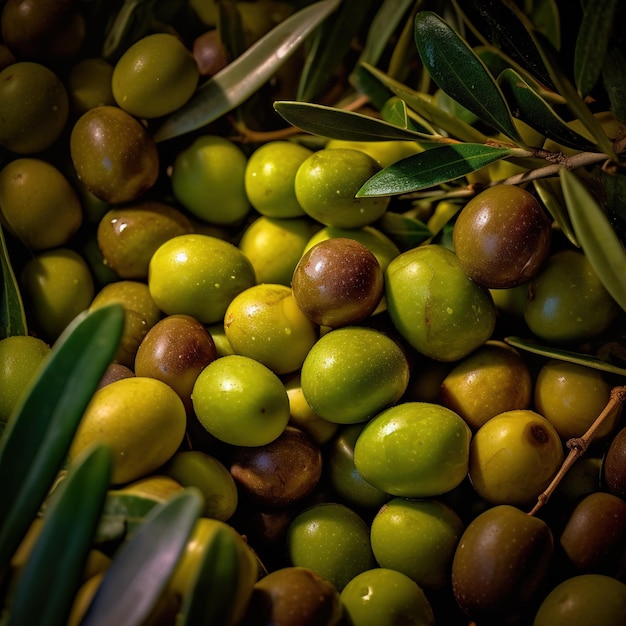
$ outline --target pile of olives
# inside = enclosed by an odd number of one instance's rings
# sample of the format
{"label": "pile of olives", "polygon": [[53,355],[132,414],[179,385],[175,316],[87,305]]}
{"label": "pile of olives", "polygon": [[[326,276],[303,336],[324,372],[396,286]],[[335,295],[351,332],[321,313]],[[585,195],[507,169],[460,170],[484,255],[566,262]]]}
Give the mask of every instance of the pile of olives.
{"label": "pile of olives", "polygon": [[[530,186],[496,185],[476,194],[458,211],[450,241],[430,240],[413,247],[385,232],[380,220],[397,207],[392,197],[354,197],[364,182],[386,165],[421,150],[413,142],[329,142],[315,146],[302,137],[241,144],[219,123],[171,142],[156,144],[152,136],[162,118],[186,104],[203,78],[226,63],[222,49],[209,56],[198,41],[159,31],[140,38],[112,63],[90,52],[79,1],[8,2],[3,5],[0,51],[0,217],[25,306],[30,335],[0,339],[0,419],[5,423],[50,347],[79,312],[119,301],[125,309],[125,330],[116,355],[84,415],[69,453],[72,459],[95,440],[108,442],[114,454],[113,489],[144,489],[166,482],[170,491],[195,485],[206,499],[194,541],[208,541],[207,519],[229,525],[263,565],[237,611],[236,625],[354,626],[491,624],[611,626],[626,623],[626,433],[616,409],[546,503],[533,516],[528,514],[557,475],[569,450],[567,442],[583,436],[625,379],[581,364],[530,354],[511,347],[503,338],[514,333],[566,349],[593,353],[623,335],[624,313],[601,284],[586,257],[561,234]],[[169,589],[185,593],[182,564]],[[171,607],[153,623],[175,624]],[[201,41],[217,42],[215,29],[205,28]],[[37,4],[35,16],[17,9]]]}

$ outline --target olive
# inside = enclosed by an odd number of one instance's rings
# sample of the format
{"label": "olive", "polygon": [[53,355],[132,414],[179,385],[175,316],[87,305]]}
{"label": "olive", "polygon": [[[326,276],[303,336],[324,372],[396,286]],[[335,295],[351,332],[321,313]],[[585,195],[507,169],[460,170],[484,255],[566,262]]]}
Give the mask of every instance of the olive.
{"label": "olive", "polygon": [[0,119],[0,144],[10,151],[17,154],[28,154],[39,153],[53,145],[65,128],[69,113],[69,97],[65,86],[58,76],[51,70],[42,64],[29,61],[20,61],[10,65],[0,72],[0,108],[2,112]]}
{"label": "olive", "polygon": [[33,251],[65,246],[81,226],[83,217],[81,204],[78,195],[68,180],[57,167],[41,159],[23,157],[13,160],[0,171],[0,219],[4,227]]}
{"label": "olive", "polygon": [[177,392],[183,402],[188,413],[193,411],[191,395],[197,377],[206,366],[217,358],[217,350],[210,334],[203,324],[191,316],[180,314],[175,314],[160,319],[148,330],[138,346],[134,361],[134,373],[139,376],[148,376],[165,382]]}
{"label": "olive", "polygon": [[311,248],[302,256],[293,273],[292,284],[293,295],[299,307],[310,320],[317,324],[333,328],[355,324],[364,320],[372,314],[380,302],[384,290],[382,269],[374,254],[364,245],[353,239],[337,237],[322,241]]}
{"label": "olive", "polygon": [[564,249],[550,256],[540,271],[528,284],[527,297],[524,310],[524,318],[531,331],[539,338],[555,342],[582,342],[596,336],[609,327],[621,311],[618,306],[606,290],[585,254],[571,249]]}
{"label": "olive", "polygon": [[221,37],[220,32],[216,27],[201,34],[194,39],[192,49],[192,53],[196,62],[200,76],[209,77],[214,75],[225,67],[228,63],[228,53]]}
{"label": "olive", "polygon": [[520,187],[512,185],[497,185],[488,188],[477,195],[466,204],[456,218],[453,233],[453,245],[463,271],[473,280],[489,288],[509,288],[526,282],[538,273],[550,253],[551,235],[551,223],[541,206],[532,194]]}
{"label": "olive", "polygon": [[603,482],[609,492],[622,498],[626,499],[626,427],[621,427],[612,439],[609,445],[603,460],[601,469]]}
{"label": "olive", "polygon": [[196,62],[191,52],[185,46],[179,37],[170,33],[154,33],[141,38],[126,49],[114,67],[111,84],[113,95],[117,104],[132,115],[141,118],[153,118],[166,115],[182,107],[194,93],[198,82],[199,74]]}
{"label": "olive", "polygon": [[71,131],[70,142],[71,157],[77,176],[94,195],[111,204],[135,201],[153,186],[159,174],[159,156],[154,142],[142,124],[128,113],[115,106],[104,105],[93,108],[84,113],[75,123]]}
{"label": "olive", "polygon": [[110,209],[100,220],[97,231],[97,241],[105,263],[121,278],[130,279],[147,279],[150,259],[159,246],[172,237],[193,232],[193,227],[187,216],[174,207],[159,201],[142,201],[135,203]]}
{"label": "olive", "polygon": [[320,448],[310,435],[299,429],[288,425],[278,438],[266,445],[254,447],[238,447],[233,451],[230,466],[230,471],[238,486],[246,496],[264,508],[289,506],[302,500],[310,494],[319,482],[322,470],[322,458]]}
{"label": "olive", "polygon": [[113,72],[113,67],[107,60],[97,57],[79,60],[70,70],[67,81],[67,86],[73,111],[78,116],[95,107],[107,105],[116,105],[111,88],[111,80]]}
{"label": "olive", "polygon": [[97,388],[103,387],[110,383],[120,379],[134,376],[135,374],[133,370],[127,366],[119,363],[112,362],[108,366],[100,380]]}

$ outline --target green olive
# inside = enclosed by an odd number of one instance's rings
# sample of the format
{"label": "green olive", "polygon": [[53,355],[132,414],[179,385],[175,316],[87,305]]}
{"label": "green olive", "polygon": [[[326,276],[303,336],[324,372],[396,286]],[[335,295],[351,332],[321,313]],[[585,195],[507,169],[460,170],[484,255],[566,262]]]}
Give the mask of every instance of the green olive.
{"label": "green olive", "polygon": [[32,158],[18,158],[7,164],[0,172],[0,219],[3,225],[29,248],[36,250],[65,246],[81,225],[83,216],[81,204],[78,196],[71,184],[58,168],[44,160]]}
{"label": "green olive", "polygon": [[244,181],[247,161],[246,155],[235,143],[224,137],[213,135],[203,135],[197,138],[177,155],[172,166],[171,179],[173,193],[179,202],[196,217],[205,222],[218,225],[232,225],[240,223],[250,211],[250,204],[246,194]]}
{"label": "green olive", "polygon": [[67,90],[58,76],[51,70],[42,64],[28,61],[19,61],[10,65],[0,72],[0,108],[2,112],[0,119],[0,144],[10,151],[17,154],[30,154],[40,152],[52,146],[60,136],[64,129],[69,115],[69,100]]}
{"label": "green olive", "polygon": [[113,70],[111,86],[116,103],[124,110],[139,118],[153,118],[166,115],[178,109],[189,100],[196,88],[199,76],[198,67],[192,54],[177,36],[169,33],[155,33],[141,38],[128,48],[117,62]]}
{"label": "green olive", "polygon": [[66,248],[57,248],[39,254],[27,262],[22,271],[21,282],[26,302],[34,324],[44,338],[53,342],[74,318],[89,307],[93,299],[95,290],[92,276],[85,259],[73,250]]}
{"label": "green olive", "polygon": [[253,207],[262,215],[273,218],[289,218],[301,216],[305,214],[296,197],[294,183],[299,166],[314,152],[304,146],[287,141],[274,141],[262,145],[251,154],[248,160],[245,173],[245,187],[247,195]]}
{"label": "green olive", "polygon": [[36,373],[44,358],[50,350],[50,346],[40,338],[26,335],[7,336],[0,340],[0,422],[6,422],[26,389]]}
{"label": "green olive", "polygon": [[111,88],[111,80],[113,72],[113,66],[103,58],[95,57],[80,60],[70,70],[67,81],[67,86],[72,107],[75,114],[80,115],[93,108],[105,105],[116,105]]}
{"label": "green olive", "polygon": [[153,186],[157,179],[159,171],[159,157],[155,143],[140,122],[119,107],[105,105],[93,108],[82,115],[75,123],[71,131],[70,142],[71,157],[77,176],[90,191],[101,199],[111,204],[135,201]]}
{"label": "green olive", "polygon": [[152,256],[149,267],[148,284],[152,298],[159,308],[168,315],[179,313],[191,315],[204,324],[213,324],[222,321],[229,305],[235,296],[255,284],[254,269],[248,260],[237,247],[228,242],[209,235],[190,234],[173,237],[161,245]]}
{"label": "green olive", "polygon": [[327,149],[344,148],[356,149],[364,152],[376,160],[379,164],[383,168],[403,159],[423,151],[423,148],[416,142],[400,140],[376,141],[352,141],[335,139],[331,139],[325,146]]}
{"label": "green olive", "polygon": [[371,224],[380,218],[385,212],[390,201],[389,197],[355,198],[356,194],[365,182],[381,169],[378,163],[371,157],[360,150],[337,148],[316,151],[299,166],[294,183],[296,196],[299,203],[307,214],[324,225],[345,228],[357,228]]}

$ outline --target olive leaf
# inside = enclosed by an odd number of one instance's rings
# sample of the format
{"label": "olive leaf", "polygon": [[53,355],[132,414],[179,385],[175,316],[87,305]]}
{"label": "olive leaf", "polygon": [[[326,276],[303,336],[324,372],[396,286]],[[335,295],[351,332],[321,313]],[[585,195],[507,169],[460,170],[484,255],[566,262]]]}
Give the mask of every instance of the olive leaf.
{"label": "olive leaf", "polygon": [[531,340],[513,336],[504,337],[504,340],[507,344],[525,351],[552,359],[556,359],[589,367],[598,370],[623,376],[626,375],[626,368],[620,367],[592,355],[563,349],[552,346],[538,344],[535,340]]}
{"label": "olive leaf", "polygon": [[315,31],[313,41],[302,69],[296,96],[296,100],[310,101],[319,95],[343,60],[350,48],[353,40],[371,9],[377,3],[373,0],[343,0],[332,20],[326,21]]}
{"label": "olive leaf", "polygon": [[438,128],[461,141],[473,143],[484,143],[488,141],[488,137],[461,119],[445,111],[431,102],[429,98],[425,97],[375,68],[364,63],[363,67],[375,77],[399,98],[405,102],[407,106],[429,124]]}
{"label": "olive leaf", "polygon": [[203,504],[202,495],[194,488],[189,487],[174,494],[166,501],[153,508],[129,541],[114,554],[112,562],[106,572],[82,621],[80,626],[140,626],[149,615],[171,577],[195,524],[201,513]]}
{"label": "olive leaf", "polygon": [[473,113],[486,124],[521,145],[524,143],[514,123],[507,103],[497,83],[481,59],[468,45],[446,22],[433,12],[423,11],[416,14],[415,27],[415,41],[423,63],[438,86],[460,104]]}
{"label": "olive leaf", "polygon": [[561,50],[561,30],[559,9],[556,0],[537,0],[531,3],[530,12],[530,18],[536,28],[554,48],[556,50]]}
{"label": "olive leaf", "polygon": [[498,77],[498,82],[510,105],[521,119],[544,136],[553,140],[560,144],[579,150],[592,151],[596,147],[583,136],[573,130],[531,86],[519,73],[512,69],[506,69]]}
{"label": "olive leaf", "polygon": [[205,126],[241,104],[257,91],[293,53],[313,30],[337,8],[341,0],[321,0],[304,8],[285,19],[212,78],[199,87],[187,103],[168,117],[155,133],[154,140],[160,142],[182,135]]}
{"label": "olive leaf", "polygon": [[515,154],[515,149],[488,146],[481,144],[460,143],[451,145],[439,146],[406,158],[383,169],[370,178],[357,193],[356,197],[380,196],[407,193],[430,187],[457,179],[494,162]]}
{"label": "olive leaf", "polygon": [[290,101],[276,101],[273,108],[288,122],[303,131],[329,138],[357,141],[405,140],[423,142],[436,142],[444,138],[423,133],[400,127],[367,115],[323,105]]}
{"label": "olive leaf", "polygon": [[575,246],[580,247],[573,230],[570,218],[564,203],[562,188],[559,178],[545,178],[533,180],[533,185],[539,197],[554,220],[568,240]]}
{"label": "olive leaf", "polygon": [[611,112],[622,123],[626,124],[626,56],[618,47],[614,47],[609,51],[605,57],[602,69],[602,79],[604,87],[609,99]]}
{"label": "olive leaf", "polygon": [[424,119],[408,108],[407,103],[397,96],[391,96],[384,104],[380,111],[381,117],[383,120],[401,128],[413,130],[422,133],[433,135],[437,134],[434,128]]}
{"label": "olive leaf", "polygon": [[565,201],[576,237],[582,249],[606,290],[621,308],[626,312],[626,251],[602,208],[579,178],[567,169],[560,169],[560,175]]}
{"label": "olive leaf", "polygon": [[626,242],[626,174],[618,172],[609,172],[602,168],[597,168],[598,175],[602,186],[604,198],[604,205],[607,211],[608,217],[622,242]]}
{"label": "olive leaf", "polygon": [[11,557],[41,505],[61,468],[81,418],[101,378],[116,352],[124,328],[124,310],[120,304],[114,303],[79,315],[64,331],[49,351],[12,416],[0,442],[0,481],[3,486],[3,496],[0,500],[0,577],[5,572]]}
{"label": "olive leaf", "polygon": [[27,335],[28,331],[25,312],[17,280],[15,276],[9,255],[2,227],[0,225],[0,262],[2,273],[2,290],[0,302],[0,339],[10,336],[19,335]]}
{"label": "olive leaf", "polygon": [[41,531],[21,572],[11,598],[10,614],[7,626],[17,626],[41,623],[41,616],[45,614],[45,624],[52,626],[65,626],[78,589],[82,581],[85,564],[110,479],[112,464],[111,450],[105,444],[96,444],[86,450],[70,465],[66,476],[55,490],[55,498],[46,510]]}
{"label": "olive leaf", "polygon": [[574,78],[579,94],[584,97],[590,93],[599,80],[611,33],[613,28],[618,0],[595,0],[586,5],[576,41],[574,57]]}

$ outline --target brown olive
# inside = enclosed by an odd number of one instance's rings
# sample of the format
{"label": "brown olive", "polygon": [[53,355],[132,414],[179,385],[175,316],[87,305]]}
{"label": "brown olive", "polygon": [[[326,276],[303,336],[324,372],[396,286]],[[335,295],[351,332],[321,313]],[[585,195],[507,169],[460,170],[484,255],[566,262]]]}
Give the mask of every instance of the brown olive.
{"label": "brown olive", "polygon": [[185,314],[174,314],[161,319],[149,330],[139,345],[135,358],[134,368],[136,375],[155,378],[170,385],[182,399],[188,414],[192,411],[191,393],[197,377],[204,367],[217,358],[216,346],[210,334],[203,324],[193,317]]}
{"label": "brown olive", "polygon": [[262,505],[276,507],[286,506],[301,500],[312,492],[321,477],[322,461],[320,448],[309,434],[292,426],[287,426],[283,433],[274,441],[266,445],[257,447],[237,447],[234,452],[230,470],[239,488],[253,500]]}
{"label": "brown olive", "polygon": [[218,72],[226,66],[228,62],[228,54],[220,35],[219,29],[212,29],[200,35],[194,40],[193,45],[192,52],[197,64],[199,72],[201,76],[212,76]]}
{"label": "brown olive", "polygon": [[537,273],[549,255],[551,239],[551,223],[539,203],[531,193],[517,186],[501,184],[487,189],[470,200],[460,212],[454,225],[453,236],[454,249],[464,272],[472,279],[489,288],[509,288],[528,281]]}
{"label": "brown olive", "polygon": [[622,427],[613,438],[607,450],[602,463],[602,480],[608,491],[613,494],[622,498],[626,499],[626,427]]}
{"label": "brown olive", "polygon": [[383,273],[377,258],[366,246],[353,239],[339,237],[322,241],[311,248],[304,254],[295,269],[292,280],[293,295],[298,305],[308,318],[317,324],[333,327],[346,326],[363,320],[373,313],[380,302],[383,294]]}

